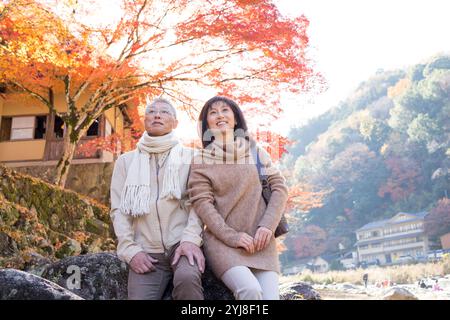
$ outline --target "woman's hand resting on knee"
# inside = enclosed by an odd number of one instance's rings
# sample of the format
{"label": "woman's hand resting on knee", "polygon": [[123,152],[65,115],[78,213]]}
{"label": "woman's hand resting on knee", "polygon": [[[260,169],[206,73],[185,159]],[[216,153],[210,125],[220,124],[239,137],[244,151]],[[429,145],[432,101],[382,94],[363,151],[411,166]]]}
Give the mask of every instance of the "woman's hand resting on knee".
{"label": "woman's hand resting on knee", "polygon": [[238,248],[242,248],[246,250],[249,253],[253,254],[255,251],[254,241],[253,237],[252,237],[246,233],[242,232],[240,232],[239,235],[239,239],[237,245]]}
{"label": "woman's hand resting on knee", "polygon": [[265,227],[259,227],[256,233],[254,238],[254,242],[255,250],[259,251],[267,247],[271,239],[273,232],[269,229]]}

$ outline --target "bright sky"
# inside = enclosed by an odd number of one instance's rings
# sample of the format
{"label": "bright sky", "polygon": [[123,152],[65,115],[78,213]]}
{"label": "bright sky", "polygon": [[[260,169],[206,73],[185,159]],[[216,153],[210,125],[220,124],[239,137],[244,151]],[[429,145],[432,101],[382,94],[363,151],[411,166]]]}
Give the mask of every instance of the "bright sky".
{"label": "bright sky", "polygon": [[449,35],[450,31],[450,0],[379,0],[375,1],[349,0],[276,0],[280,10],[284,15],[297,16],[304,14],[310,21],[309,32],[311,49],[310,56],[317,62],[317,70],[323,74],[328,82],[329,89],[309,102],[309,98],[286,99],[286,114],[273,126],[278,132],[287,133],[290,127],[305,122],[306,119],[324,112],[346,98],[360,83],[372,75],[380,68],[387,70],[406,67],[427,59],[436,54],[445,52],[450,53]]}
{"label": "bright sky", "polygon": [[[309,57],[316,61],[316,67],[325,77],[328,83],[328,91],[316,96],[285,97],[282,102],[285,112],[278,121],[273,123],[273,129],[286,135],[291,127],[304,123],[310,118],[319,115],[346,98],[359,84],[380,69],[388,70],[410,66],[427,59],[438,53],[450,53],[450,41],[448,41],[450,32],[450,0],[379,0],[375,1],[349,0],[275,0],[282,14],[289,16],[297,16],[304,14],[310,21],[309,31],[310,43]],[[188,123],[184,116],[180,115],[182,119],[179,134],[183,136],[195,136],[195,126]]]}

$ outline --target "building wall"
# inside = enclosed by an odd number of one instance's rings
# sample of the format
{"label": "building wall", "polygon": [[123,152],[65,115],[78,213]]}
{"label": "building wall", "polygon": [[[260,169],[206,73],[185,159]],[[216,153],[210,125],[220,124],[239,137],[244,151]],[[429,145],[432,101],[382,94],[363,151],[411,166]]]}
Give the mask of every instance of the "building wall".
{"label": "building wall", "polygon": [[[383,237],[383,229],[381,228],[377,228],[375,229],[371,229],[362,231],[357,233],[357,239],[360,240],[370,239],[371,240],[382,239]],[[377,232],[378,236],[373,236],[373,234]]]}
{"label": "building wall", "polygon": [[41,103],[36,100],[18,95],[8,95],[6,100],[4,101],[2,110],[1,111],[1,115],[4,116],[31,115],[40,114],[47,114],[49,109]]}
{"label": "building wall", "polygon": [[104,114],[106,118],[109,122],[113,128],[115,128],[116,133],[123,134],[124,128],[123,127],[124,120],[123,115],[118,108],[112,108],[108,110],[104,113]]}
{"label": "building wall", "polygon": [[[6,141],[0,142],[0,161],[14,161],[19,159],[23,161],[36,160],[40,160],[43,158],[45,146],[45,140],[41,139],[37,140],[10,141]],[[38,102],[30,98],[17,95],[8,95],[7,98],[3,102],[0,111],[0,116],[35,115],[48,113],[48,109]]]}
{"label": "building wall", "polygon": [[[8,94],[3,103],[0,97],[0,116],[12,116],[29,115],[48,114],[49,110],[46,106],[37,100],[24,95],[14,94]],[[118,108],[112,108],[103,113],[113,127],[116,126],[115,131],[122,133],[123,131],[123,116]],[[54,94],[54,103],[55,107],[58,112],[65,112],[67,109],[64,94]],[[80,96],[80,101],[87,101],[87,96]]]}
{"label": "building wall", "polygon": [[[386,256],[390,256],[391,262],[395,262],[401,255],[412,255],[413,257],[417,255],[425,255],[428,250],[428,240],[423,231],[423,221],[413,221],[394,225],[389,225],[383,228],[379,228],[357,232],[357,239],[362,240],[366,239],[371,242],[362,245],[358,245],[357,249],[360,263],[361,261],[369,262],[377,260],[382,264],[389,263]],[[366,238],[368,235],[375,231],[382,235],[380,236]],[[404,231],[392,233],[393,229],[398,230],[405,229]],[[401,237],[393,240],[389,239],[395,236],[395,237]],[[417,234],[417,232],[422,232],[421,234]],[[421,228],[417,228],[420,224]]]}
{"label": "building wall", "polygon": [[38,160],[42,159],[44,155],[45,145],[45,140],[40,140],[20,141],[4,142],[0,142],[0,162],[9,161],[15,161],[19,159],[22,161]]}
{"label": "building wall", "polygon": [[[43,139],[29,139],[31,140],[11,141],[6,141],[0,142],[0,162],[15,161],[24,161],[43,160],[46,141]],[[45,115],[49,113],[48,108],[43,104],[37,100],[26,95],[14,94],[8,94],[5,99],[0,98],[0,118],[3,116],[17,116],[40,115]],[[119,133],[123,133],[123,116],[118,108],[112,108],[105,112],[106,119],[114,130]],[[66,111],[65,99],[64,94],[54,94],[54,104],[57,111],[62,112]],[[105,151],[102,157],[102,162],[108,162],[113,161],[113,155]],[[88,100],[86,95],[79,98],[82,102]]]}

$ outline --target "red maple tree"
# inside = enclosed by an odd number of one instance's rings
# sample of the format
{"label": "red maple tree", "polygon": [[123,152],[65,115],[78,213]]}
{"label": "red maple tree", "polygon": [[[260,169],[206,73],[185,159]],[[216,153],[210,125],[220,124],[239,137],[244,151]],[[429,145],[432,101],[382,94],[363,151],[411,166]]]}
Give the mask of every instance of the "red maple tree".
{"label": "red maple tree", "polygon": [[394,203],[395,202],[402,200],[415,191],[418,182],[420,178],[420,172],[418,164],[409,158],[402,158],[393,156],[385,160],[387,168],[392,172],[386,183],[379,188],[378,194],[381,198],[388,194]]}
{"label": "red maple tree", "polygon": [[[308,90],[323,80],[313,71],[310,60],[306,57],[308,20],[303,16],[292,19],[283,17],[271,0],[248,1],[238,0],[193,1],[181,0],[118,0],[99,3],[94,1],[18,0],[0,4],[0,81],[13,86],[30,95],[63,119],[66,126],[66,134],[62,156],[58,164],[55,183],[64,186],[76,146],[96,118],[109,108],[125,104],[139,105],[146,96],[157,96],[164,94],[174,100],[179,108],[193,116],[199,107],[198,97],[200,91],[212,91],[235,99],[238,103],[256,107],[260,112],[275,118],[281,114],[280,96],[283,91],[297,93]],[[51,97],[54,91],[64,91],[67,110],[63,112],[56,109]],[[116,18],[98,19],[98,13],[111,7],[117,8],[120,13]]]}
{"label": "red maple tree", "polygon": [[424,221],[425,231],[428,236],[436,241],[441,236],[449,232],[450,232],[450,198],[441,198],[437,203],[435,207],[429,212]]}

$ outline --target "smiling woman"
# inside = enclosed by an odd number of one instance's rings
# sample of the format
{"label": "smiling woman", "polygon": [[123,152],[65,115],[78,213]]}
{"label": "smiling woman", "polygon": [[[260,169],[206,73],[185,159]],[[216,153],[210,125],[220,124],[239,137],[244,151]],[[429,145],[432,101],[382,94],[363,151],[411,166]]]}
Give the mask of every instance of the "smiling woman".
{"label": "smiling woman", "polygon": [[[217,95],[206,102],[199,116],[199,125],[201,129],[203,149],[194,157],[188,183],[190,200],[197,214],[206,226],[204,234],[204,251],[213,271],[233,293],[237,300],[279,300],[278,282],[279,264],[274,233],[285,207],[287,199],[287,188],[285,180],[278,170],[272,165],[269,154],[249,136],[245,119],[239,107],[233,100]],[[251,153],[258,154],[272,192],[270,201],[266,204],[262,196],[262,189],[257,169]]]}
{"label": "smiling woman", "polygon": [[221,136],[227,139],[234,138],[234,134],[246,134],[248,130],[247,123],[241,110],[234,101],[225,97],[217,96],[208,100],[205,104],[199,115],[198,127],[200,129],[203,147],[206,148],[213,140],[215,136]]}

